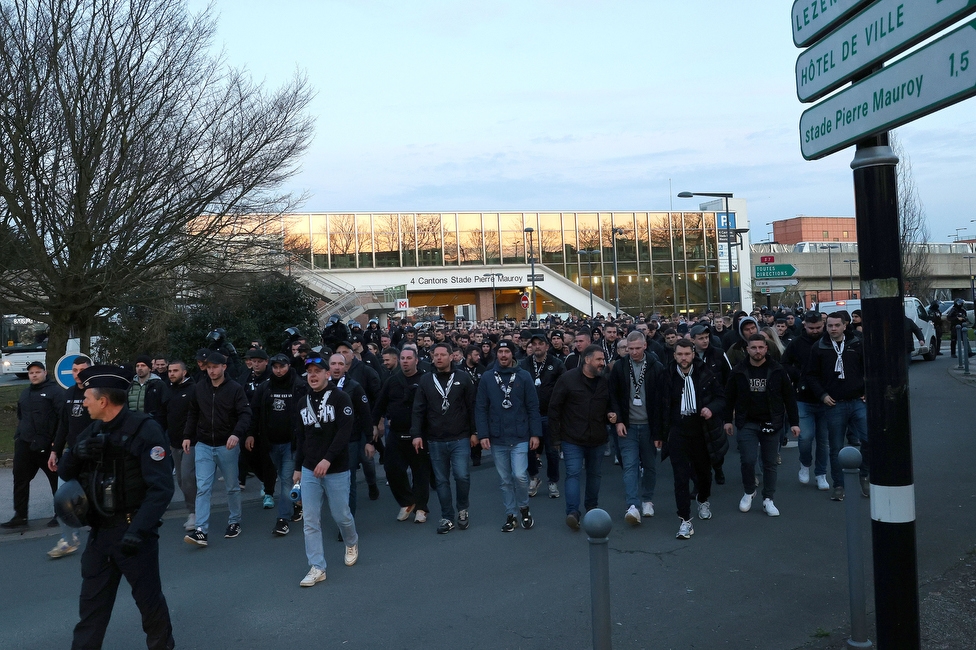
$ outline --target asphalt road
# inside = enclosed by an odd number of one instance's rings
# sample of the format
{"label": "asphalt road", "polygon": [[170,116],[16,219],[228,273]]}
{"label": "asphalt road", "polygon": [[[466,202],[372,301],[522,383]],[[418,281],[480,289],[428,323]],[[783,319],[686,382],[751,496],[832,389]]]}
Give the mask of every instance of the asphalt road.
{"label": "asphalt road", "polygon": [[[496,473],[490,462],[473,470],[471,529],[436,536],[436,515],[425,525],[395,522],[396,505],[386,487],[377,502],[368,501],[362,483],[357,523],[361,537],[359,564],[350,568],[342,565],[342,545],[326,534],[327,581],[307,590],[297,586],[307,569],[300,527],[281,540],[270,535],[275,515],[252,501],[245,506],[242,536],[231,541],[214,534],[207,550],[182,543],[182,510],[171,511],[161,531],[161,571],[179,648],[347,647],[354,648],[579,648],[590,647],[589,552],[585,534],[571,532],[564,524],[564,501],[539,496],[531,501],[536,527],[504,535],[499,529],[504,519]],[[742,493],[735,447],[726,460],[728,484],[714,488],[712,521],[696,521],[692,540],[677,540],[670,463],[660,466],[655,517],[635,529],[625,525],[621,472],[607,458],[600,503],[614,518],[610,549],[613,642],[617,648],[799,648],[815,641],[819,632],[847,629],[849,614],[843,504],[829,501],[827,494],[796,482],[797,449],[784,449],[776,502],[783,516],[769,519],[757,505],[746,515],[736,509]],[[976,392],[947,375],[948,356],[930,363],[914,362],[911,374],[920,579],[924,583],[942,574],[974,547],[976,488],[971,465],[976,449],[968,407]],[[30,535],[0,535],[0,559],[6,587],[0,591],[0,647],[43,649],[68,646],[75,621],[80,580],[78,556],[52,561],[45,554],[55,540],[35,522]],[[125,586],[121,588],[105,648],[142,648],[143,640],[138,613]],[[869,582],[872,575],[868,500],[859,497]],[[9,517],[10,474],[0,472],[1,516]],[[227,510],[217,510],[212,532],[221,530]],[[436,495],[431,495],[431,509],[438,511]]]}

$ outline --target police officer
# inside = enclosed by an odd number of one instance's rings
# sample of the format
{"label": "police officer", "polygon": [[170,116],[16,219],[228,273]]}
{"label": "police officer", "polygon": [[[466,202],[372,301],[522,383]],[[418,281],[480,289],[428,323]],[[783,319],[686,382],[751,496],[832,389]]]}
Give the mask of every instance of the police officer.
{"label": "police officer", "polygon": [[[75,628],[72,648],[101,648],[121,578],[125,576],[141,614],[148,648],[174,648],[174,641],[168,607],[161,588],[158,554],[158,526],[174,492],[173,463],[168,450],[168,441],[161,427],[147,414],[129,411],[125,408],[131,374],[116,366],[92,366],[81,372],[79,378],[85,390],[84,404],[94,423],[80,434],[74,447],[64,453],[58,472],[67,483],[62,489],[67,494],[80,483],[91,506],[88,518],[91,530],[81,563],[83,580],[79,606],[80,620]],[[56,502],[60,516],[70,519],[63,495]]]}

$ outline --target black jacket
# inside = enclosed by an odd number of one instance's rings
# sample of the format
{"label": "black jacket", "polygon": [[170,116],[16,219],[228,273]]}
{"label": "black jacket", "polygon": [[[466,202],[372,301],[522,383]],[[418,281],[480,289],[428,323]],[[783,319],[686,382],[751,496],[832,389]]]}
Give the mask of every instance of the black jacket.
{"label": "black jacket", "polygon": [[52,379],[45,379],[42,383],[25,387],[18,400],[17,409],[18,422],[15,434],[15,439],[28,442],[32,451],[46,453],[50,451],[56,436],[65,398],[64,390]]}
{"label": "black jacket", "polygon": [[389,421],[391,433],[399,436],[410,437],[412,410],[415,393],[419,381],[424,373],[419,370],[410,377],[406,377],[401,370],[397,370],[390,377],[383,386],[377,399],[372,405],[372,421],[375,426],[384,417]]}
{"label": "black jacket", "polygon": [[723,350],[714,346],[710,343],[709,347],[704,351],[704,355],[699,355],[697,348],[695,355],[702,359],[705,365],[719,380],[722,386],[726,386],[732,367],[727,356]]}
{"label": "black jacket", "polygon": [[244,442],[250,425],[251,413],[243,387],[235,381],[226,378],[216,389],[209,379],[196,384],[191,397],[184,437],[196,443],[203,443],[210,446],[224,446],[231,435],[236,436],[240,442]]}
{"label": "black jacket", "polygon": [[[355,418],[350,397],[338,388],[330,381],[323,392],[314,393],[306,386],[302,392],[300,413],[303,425],[298,431],[295,464],[296,468],[306,468],[312,471],[321,460],[328,460],[330,464],[327,474],[336,474],[349,470],[349,445]],[[325,398],[324,410],[320,405]]]}
{"label": "black jacket", "polygon": [[539,399],[539,408],[541,417],[547,417],[550,399],[556,382],[565,371],[564,363],[549,352],[540,366],[535,361],[534,356],[530,355],[520,361],[518,365],[532,376],[534,382],[537,377],[541,383],[535,386]]}
{"label": "black jacket", "polygon": [[[179,385],[170,384],[169,391],[169,398],[166,404],[166,412],[167,432],[171,446],[176,447],[182,446],[190,404],[194,390],[195,382],[191,377],[187,377]],[[195,443],[195,439],[191,439],[191,443]]]}
{"label": "black jacket", "polygon": [[[645,361],[647,365],[644,382],[645,407],[652,439],[660,439],[662,423],[662,396],[664,366],[653,356],[645,351]],[[629,355],[615,362],[609,373],[609,410],[617,415],[617,423],[622,423],[626,426],[630,426],[630,408],[632,401],[630,369],[632,363]]]}
{"label": "black jacket", "polygon": [[581,368],[575,368],[564,373],[556,383],[550,400],[550,412],[548,417],[549,431],[553,444],[557,445],[563,440],[580,446],[593,447],[607,443],[607,415],[610,409],[609,382],[605,374],[594,378],[585,377]]}
{"label": "black jacket", "polygon": [[[165,431],[166,425],[165,403],[168,398],[168,394],[166,383],[159,377],[151,374],[144,387],[144,391],[142,407],[141,411],[150,415]],[[133,378],[133,386],[138,382],[138,378]]]}
{"label": "black jacket", "polygon": [[363,439],[370,441],[372,437],[372,428],[370,404],[363,386],[347,375],[339,379],[339,388],[350,397],[354,413],[354,425],[350,435],[350,442],[357,442]]}
{"label": "black jacket", "polygon": [[844,379],[839,378],[838,373],[834,371],[837,355],[828,334],[824,335],[811,349],[811,353],[804,371],[804,381],[820,402],[827,394],[836,401],[845,401],[859,398],[864,395],[863,343],[861,339],[849,334],[845,334],[845,347],[842,355],[844,367]]}
{"label": "black jacket", "polygon": [[[693,360],[692,380],[695,386],[696,404],[698,412],[707,407],[713,415],[710,419],[705,421],[705,426],[711,430],[716,428],[721,429],[721,419],[725,406],[725,392],[718,379],[697,356]],[[679,375],[677,361],[671,361],[666,367],[664,374],[664,389],[662,395],[664,412],[662,435],[668,435],[671,428],[678,425],[681,416],[680,412],[684,381]]]}
{"label": "black jacket", "polygon": [[292,367],[282,379],[272,375],[270,379],[259,386],[251,400],[252,418],[251,430],[248,435],[254,437],[258,442],[268,445],[284,444],[288,443],[295,444],[298,430],[303,425],[298,411],[306,404],[299,397],[305,394],[306,384]]}
{"label": "black jacket", "polygon": [[811,350],[814,345],[818,344],[820,337],[811,337],[804,333],[794,338],[784,352],[781,362],[792,380],[796,394],[797,400],[806,403],[821,403],[820,398],[809,389],[804,379],[803,371],[809,359]]}
{"label": "black jacket", "polygon": [[446,389],[449,407],[446,413],[442,411],[443,399],[433,384],[437,380],[442,387],[451,373],[425,373],[419,381],[414,400],[411,424],[411,437],[432,441],[454,441],[469,437],[475,433],[475,408],[476,392],[474,383],[465,371],[454,369],[452,384]]}
{"label": "black jacket", "polygon": [[785,420],[792,426],[798,426],[799,420],[795,394],[788,374],[781,364],[767,357],[764,365],[766,372],[764,392],[752,392],[749,373],[750,360],[741,361],[732,371],[726,386],[725,395],[726,406],[724,417],[725,422],[734,422],[738,429],[747,423],[752,400],[763,398],[770,414],[770,422],[777,431],[781,430]]}
{"label": "black jacket", "polygon": [[361,360],[354,358],[351,365],[347,370],[346,376],[354,380],[362,386],[370,403],[374,403],[378,397],[381,389],[381,384],[379,375],[376,370],[367,365]]}
{"label": "black jacket", "polygon": [[85,391],[74,384],[65,391],[65,399],[61,416],[59,419],[58,430],[52,449],[59,458],[66,447],[71,448],[75,443],[78,436],[92,421],[87,410],[83,405]]}
{"label": "black jacket", "polygon": [[273,376],[272,370],[269,363],[265,368],[264,372],[258,375],[249,369],[241,375],[239,382],[244,388],[245,395],[250,403],[258,387]]}

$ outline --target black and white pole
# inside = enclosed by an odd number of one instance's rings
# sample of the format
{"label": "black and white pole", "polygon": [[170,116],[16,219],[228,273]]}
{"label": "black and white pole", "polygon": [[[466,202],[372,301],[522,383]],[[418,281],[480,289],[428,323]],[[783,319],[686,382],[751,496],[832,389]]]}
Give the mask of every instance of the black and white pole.
{"label": "black and white pole", "polygon": [[612,647],[611,638],[608,536],[612,528],[611,516],[604,510],[597,508],[587,512],[582,521],[583,528],[587,535],[590,546],[590,573],[592,636],[592,647],[596,650],[608,650]]}
{"label": "black and white pole", "polygon": [[886,132],[859,142],[852,163],[859,252],[864,336],[865,389],[869,451],[871,512],[877,640],[879,648],[920,648],[917,555],[908,370],[903,328],[891,324],[904,322],[903,289],[896,170],[898,159],[890,148]]}
{"label": "black and white pole", "polygon": [[[849,593],[851,620],[851,634],[847,645],[852,648],[872,648],[872,643],[867,637],[867,620],[863,553],[863,533],[860,520],[859,498],[846,498],[845,504],[848,562]],[[848,495],[855,495],[860,492],[859,471],[862,460],[861,454],[855,447],[845,447],[839,453],[838,459],[843,468],[845,490]]]}

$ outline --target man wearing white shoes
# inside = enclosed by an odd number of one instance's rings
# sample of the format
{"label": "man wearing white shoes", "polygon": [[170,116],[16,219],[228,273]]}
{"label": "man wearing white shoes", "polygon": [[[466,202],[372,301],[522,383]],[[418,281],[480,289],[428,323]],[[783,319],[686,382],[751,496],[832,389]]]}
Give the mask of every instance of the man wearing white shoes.
{"label": "man wearing white shoes", "polygon": [[777,457],[784,420],[788,420],[793,436],[800,434],[798,411],[792,382],[783,366],[767,357],[768,348],[765,336],[754,333],[747,341],[747,358],[736,365],[731,372],[726,389],[725,431],[730,437],[733,433],[733,420],[737,429],[744,493],[739,505],[740,512],[749,512],[757,490],[755,468],[758,452],[761,451],[763,472],[762,508],[767,515],[776,517],[780,514],[773,501],[777,476]]}

